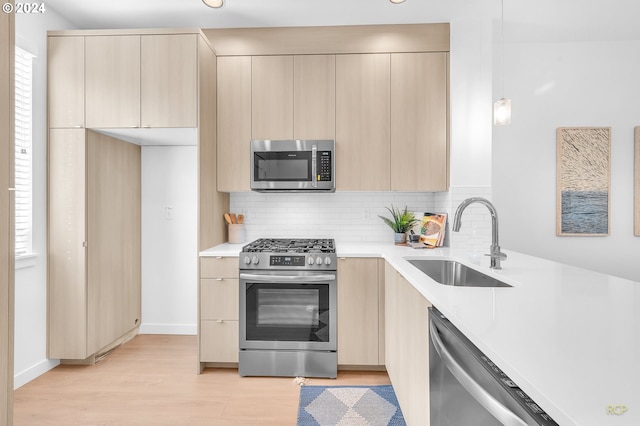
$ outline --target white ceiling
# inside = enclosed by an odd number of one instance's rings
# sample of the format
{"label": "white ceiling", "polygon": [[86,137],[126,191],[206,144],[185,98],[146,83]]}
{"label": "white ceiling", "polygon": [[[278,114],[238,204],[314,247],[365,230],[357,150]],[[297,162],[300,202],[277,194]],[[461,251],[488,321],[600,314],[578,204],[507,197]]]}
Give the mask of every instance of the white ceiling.
{"label": "white ceiling", "polygon": [[[386,0],[226,0],[222,9],[210,9],[198,0],[46,0],[46,7],[54,10],[66,18],[79,29],[188,27],[211,28],[344,25],[451,22],[482,17],[500,19],[500,0],[408,0],[400,4],[393,4]],[[559,41],[640,40],[640,25],[636,22],[640,12],[640,0],[504,0],[505,42],[528,41]]]}

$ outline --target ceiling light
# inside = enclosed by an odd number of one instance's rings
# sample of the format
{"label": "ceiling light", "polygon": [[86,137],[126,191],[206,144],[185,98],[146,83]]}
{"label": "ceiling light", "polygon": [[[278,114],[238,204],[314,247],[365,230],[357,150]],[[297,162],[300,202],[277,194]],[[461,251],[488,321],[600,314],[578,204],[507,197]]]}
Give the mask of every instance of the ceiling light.
{"label": "ceiling light", "polygon": [[506,98],[502,98],[494,103],[494,125],[499,126],[506,125],[511,123],[511,99]]}
{"label": "ceiling light", "polygon": [[390,2],[396,4],[402,3],[406,0],[390,0]]}
{"label": "ceiling light", "polygon": [[505,98],[504,95],[504,82],[505,78],[504,73],[504,0],[501,0],[501,42],[500,62],[503,97],[494,103],[494,125],[499,126],[506,125],[511,123],[511,99]]}
{"label": "ceiling light", "polygon": [[224,2],[224,0],[203,0],[203,3],[208,6],[212,8],[219,8],[223,6]]}

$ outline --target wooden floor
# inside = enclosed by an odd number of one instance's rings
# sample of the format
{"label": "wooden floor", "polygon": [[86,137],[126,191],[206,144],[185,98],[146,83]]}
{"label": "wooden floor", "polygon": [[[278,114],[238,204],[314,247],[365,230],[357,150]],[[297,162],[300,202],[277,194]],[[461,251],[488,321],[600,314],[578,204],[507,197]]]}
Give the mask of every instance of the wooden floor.
{"label": "wooden floor", "polygon": [[[293,383],[292,378],[239,377],[236,369],[206,369],[203,374],[197,375],[196,336],[140,335],[115,350],[95,366],[61,365],[16,390],[14,397],[14,426],[65,425],[143,425],[147,426],[228,425],[295,425],[297,417],[299,386]],[[337,379],[308,379],[310,385],[373,385],[391,383],[385,372],[340,372]]]}

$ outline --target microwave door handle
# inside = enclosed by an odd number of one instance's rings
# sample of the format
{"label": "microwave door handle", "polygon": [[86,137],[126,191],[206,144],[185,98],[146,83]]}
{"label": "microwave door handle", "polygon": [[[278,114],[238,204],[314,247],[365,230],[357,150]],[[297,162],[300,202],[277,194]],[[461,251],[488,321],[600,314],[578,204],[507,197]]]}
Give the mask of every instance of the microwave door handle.
{"label": "microwave door handle", "polygon": [[312,172],[312,177],[311,181],[314,188],[318,186],[317,179],[317,145],[313,143],[312,148],[312,168],[311,166]]}
{"label": "microwave door handle", "polygon": [[291,281],[308,283],[311,282],[321,282],[332,281],[336,279],[335,274],[327,274],[310,276],[288,275],[270,275],[256,274],[240,273],[240,279],[263,282],[284,281]]}
{"label": "microwave door handle", "polygon": [[477,401],[482,406],[504,425],[509,426],[527,426],[527,423],[506,407],[497,400],[469,375],[448,350],[440,338],[437,328],[432,320],[429,325],[431,340],[437,352],[444,364],[459,382]]}

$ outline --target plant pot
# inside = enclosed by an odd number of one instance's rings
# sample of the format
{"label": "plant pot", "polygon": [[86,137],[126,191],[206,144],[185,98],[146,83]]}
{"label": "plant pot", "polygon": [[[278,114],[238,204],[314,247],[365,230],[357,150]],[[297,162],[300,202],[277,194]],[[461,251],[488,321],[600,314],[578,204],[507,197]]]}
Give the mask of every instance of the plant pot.
{"label": "plant pot", "polygon": [[406,243],[406,239],[407,237],[406,233],[394,233],[394,243],[397,245],[402,245]]}

